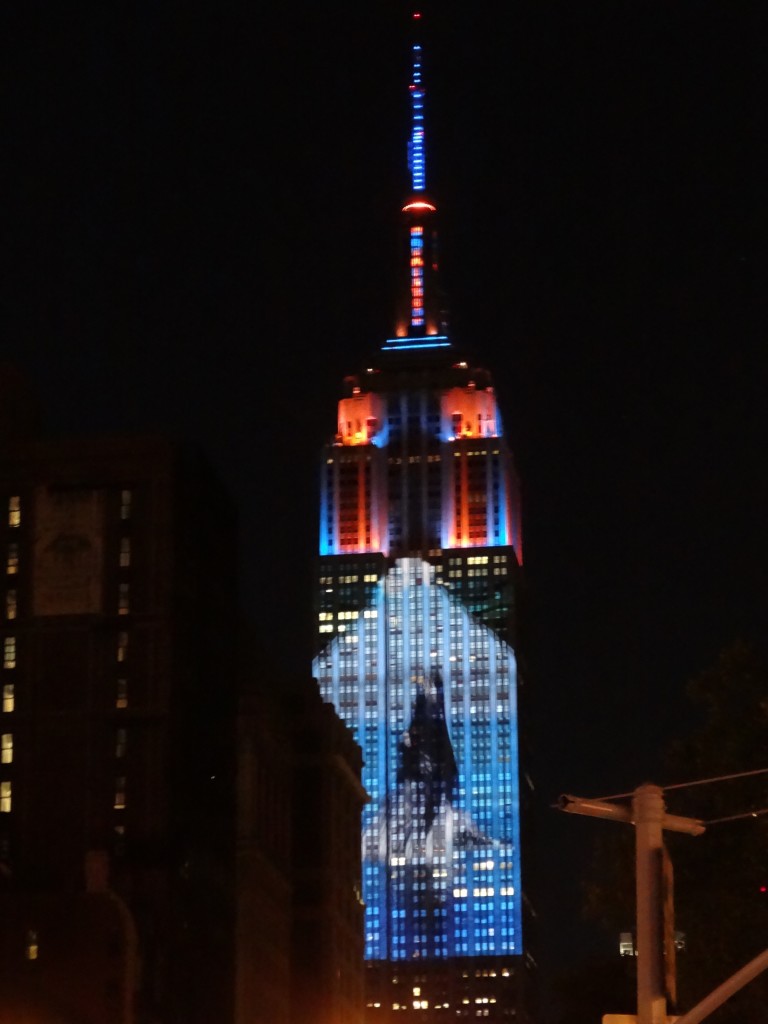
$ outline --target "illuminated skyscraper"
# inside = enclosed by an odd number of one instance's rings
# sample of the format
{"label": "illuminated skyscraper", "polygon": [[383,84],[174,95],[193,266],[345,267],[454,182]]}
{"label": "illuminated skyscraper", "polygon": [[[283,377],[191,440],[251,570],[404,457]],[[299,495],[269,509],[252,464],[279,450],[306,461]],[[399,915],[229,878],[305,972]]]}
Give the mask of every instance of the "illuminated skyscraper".
{"label": "illuminated skyscraper", "polygon": [[351,728],[364,754],[363,784],[370,798],[363,815],[362,853],[369,1020],[386,1020],[395,1008],[399,1022],[481,1014],[486,1019],[525,1019],[520,993],[523,968],[516,634],[516,599],[522,554],[518,483],[490,374],[461,351],[450,335],[439,288],[435,205],[426,191],[425,96],[421,44],[412,46],[408,156],[412,191],[402,209],[404,225],[399,306],[395,329],[363,371],[345,379],[336,435],[323,449],[317,594],[318,646],[312,669],[323,696]]}

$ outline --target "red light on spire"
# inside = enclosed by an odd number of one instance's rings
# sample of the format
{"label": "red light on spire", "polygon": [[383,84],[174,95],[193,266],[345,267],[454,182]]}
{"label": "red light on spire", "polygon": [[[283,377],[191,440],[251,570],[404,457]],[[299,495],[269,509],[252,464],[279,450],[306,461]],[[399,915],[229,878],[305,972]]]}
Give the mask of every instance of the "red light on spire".
{"label": "red light on spire", "polygon": [[436,207],[431,203],[424,201],[412,201],[402,208],[402,212],[417,211],[427,211],[436,212]]}
{"label": "red light on spire", "polygon": [[421,15],[421,13],[419,12],[414,12],[413,14],[413,18],[416,19],[420,19]]}

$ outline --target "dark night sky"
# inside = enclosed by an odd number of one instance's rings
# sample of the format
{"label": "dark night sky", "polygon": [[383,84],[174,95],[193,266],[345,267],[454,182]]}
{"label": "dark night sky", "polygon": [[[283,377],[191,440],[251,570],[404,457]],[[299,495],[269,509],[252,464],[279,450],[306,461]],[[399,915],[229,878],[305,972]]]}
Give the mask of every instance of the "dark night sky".
{"label": "dark night sky", "polygon": [[[533,701],[541,801],[547,804],[564,791],[590,796],[623,792],[657,776],[658,745],[685,721],[684,684],[737,635],[762,641],[768,619],[766,331],[765,62],[768,16],[762,2],[519,2],[503,7],[438,5],[427,52],[428,178],[440,209],[443,268],[456,338],[469,343],[493,373],[523,484]],[[266,640],[285,642],[294,668],[306,670],[319,445],[333,432],[339,383],[391,332],[397,215],[405,191],[407,7],[390,2],[325,4],[264,14],[254,4],[157,2],[24,6],[4,33],[2,358],[18,363],[39,390],[52,433],[160,430],[201,441],[233,493],[241,520],[243,599]],[[551,850],[586,841],[592,823],[553,811],[543,839]],[[553,857],[562,930],[573,924],[575,877]]]}

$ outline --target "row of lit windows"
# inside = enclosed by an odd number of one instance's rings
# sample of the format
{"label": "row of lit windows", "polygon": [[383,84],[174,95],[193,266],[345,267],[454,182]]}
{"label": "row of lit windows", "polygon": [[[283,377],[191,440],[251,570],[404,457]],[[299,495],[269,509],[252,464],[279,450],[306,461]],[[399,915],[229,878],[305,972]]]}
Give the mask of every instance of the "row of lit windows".
{"label": "row of lit windows", "polygon": [[[16,620],[18,611],[18,591],[14,588],[6,591],[4,603],[4,612],[6,620]],[[118,584],[118,605],[117,610],[119,615],[130,614],[130,584],[127,582],[122,582]],[[9,645],[4,643],[4,667],[14,667],[6,664],[5,647],[15,647],[15,641]],[[14,638],[6,638],[12,641]],[[14,567],[13,572],[17,571]]]}
{"label": "row of lit windows", "polygon": [[[18,528],[21,524],[21,499],[19,495],[9,496],[7,510],[7,525],[12,528]],[[120,493],[120,519],[124,521],[130,519],[131,515],[133,499],[132,491],[128,489],[122,489]]]}
{"label": "row of lit windows", "polygon": [[[392,456],[387,459],[388,466],[396,466],[403,465],[405,461],[409,464],[421,464],[422,462],[431,463],[437,463],[441,462],[441,454],[434,453],[426,455],[426,457],[418,454],[410,455],[405,459],[400,456]],[[393,474],[392,479],[398,479]]]}
{"label": "row of lit windows", "polygon": [[[321,577],[319,581],[320,585],[331,587],[334,583],[341,584],[352,584],[357,583],[361,580],[359,575],[344,575],[339,577],[327,576]],[[379,577],[376,573],[367,573],[362,576],[363,582],[376,583]]]}
{"label": "row of lit windows", "polygon": [[[465,564],[484,565],[488,563],[489,559],[489,555],[482,555],[480,556],[470,556],[464,557],[452,556],[448,558],[448,566],[461,566]],[[507,555],[503,554],[493,554],[492,559],[493,563],[507,565]]]}
{"label": "row of lit windows", "polygon": [[[16,667],[16,642],[15,637],[5,637],[3,641],[3,668],[12,669]],[[4,683],[2,693],[2,712],[13,712],[15,703],[14,692],[14,687],[12,683]],[[118,662],[126,662],[128,646],[128,632],[119,632],[117,642],[116,657]],[[121,708],[127,707],[127,681],[124,677],[117,680],[116,707]]]}
{"label": "row of lit windows", "polygon": [[[11,813],[12,809],[12,784],[10,780],[2,780],[0,783],[0,813]],[[126,806],[126,777],[120,776],[115,779],[115,788],[113,802],[113,806],[115,810],[124,810]]]}
{"label": "row of lit windows", "polygon": [[[472,889],[472,897],[494,897],[496,893],[494,887],[480,887]],[[453,889],[453,896],[456,898],[467,898],[469,895],[469,890],[463,887]],[[507,887],[500,887],[499,892],[500,896],[514,896],[514,887],[509,886]],[[476,904],[475,909],[478,909]]]}
{"label": "row of lit windows", "polygon": [[[12,542],[7,545],[5,565],[6,575],[17,575],[19,570],[19,546],[17,542]],[[128,568],[131,563],[131,540],[127,537],[123,537],[120,542],[119,559],[119,567]],[[15,590],[9,590],[6,597],[6,618],[16,618],[17,596]],[[127,610],[127,584],[122,584],[126,592],[125,606]]]}
{"label": "row of lit windows", "polygon": [[[418,1001],[414,999],[412,1006],[415,1009],[428,1009],[430,1005],[427,1000]],[[396,1002],[392,1004],[392,1010],[397,1011],[402,1010],[407,1011],[411,1009],[411,1004],[404,1003],[402,1004]],[[449,1008],[450,1004],[446,1003],[436,1003],[432,1004],[434,1009]],[[489,1009],[477,1010],[475,1016],[489,1016]],[[381,1004],[376,1002],[366,1004],[370,1008],[380,1008]],[[458,1010],[455,1012],[460,1015],[461,1011]],[[468,1003],[468,1000],[463,1001]]]}
{"label": "row of lit windows", "polygon": [[[340,621],[358,620],[360,616],[360,611],[355,611],[347,610],[336,613],[336,618]],[[370,619],[374,619],[378,617],[378,613],[377,609],[365,609],[362,614],[363,618]],[[330,612],[319,612],[319,621],[328,621],[334,619],[334,613]]]}
{"label": "row of lit windows", "polygon": [[[15,708],[15,687],[13,683],[3,683],[2,688],[2,693],[0,699],[0,713],[12,713]],[[128,683],[126,678],[118,678],[116,682],[116,688],[115,705],[119,710],[128,707]]]}

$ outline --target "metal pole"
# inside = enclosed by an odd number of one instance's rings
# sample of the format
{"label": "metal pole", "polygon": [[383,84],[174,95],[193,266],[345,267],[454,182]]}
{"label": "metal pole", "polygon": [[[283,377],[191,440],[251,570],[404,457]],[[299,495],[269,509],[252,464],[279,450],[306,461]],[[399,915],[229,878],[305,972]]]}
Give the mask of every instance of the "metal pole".
{"label": "metal pole", "polygon": [[747,964],[708,995],[691,1010],[678,1018],[678,1024],[698,1024],[710,1015],[733,995],[759,974],[768,968],[768,948]]}
{"label": "metal pole", "polygon": [[638,786],[633,795],[633,813],[636,837],[636,917],[637,945],[637,1024],[666,1024],[666,1001],[663,984],[662,957],[662,916],[661,881],[663,830],[665,807],[661,788],[650,783]]}

